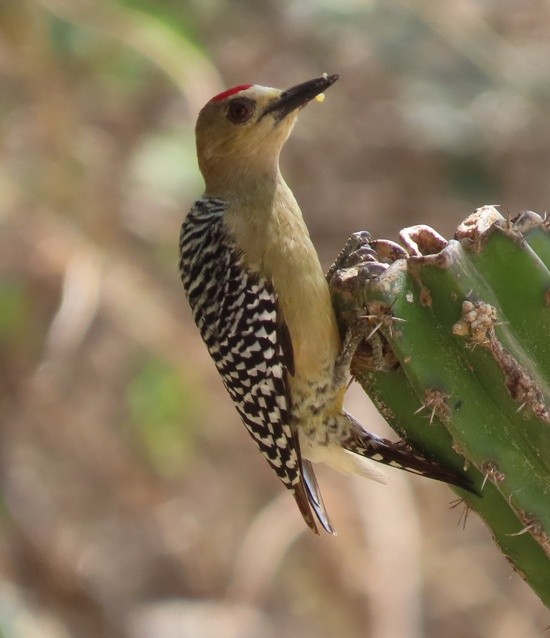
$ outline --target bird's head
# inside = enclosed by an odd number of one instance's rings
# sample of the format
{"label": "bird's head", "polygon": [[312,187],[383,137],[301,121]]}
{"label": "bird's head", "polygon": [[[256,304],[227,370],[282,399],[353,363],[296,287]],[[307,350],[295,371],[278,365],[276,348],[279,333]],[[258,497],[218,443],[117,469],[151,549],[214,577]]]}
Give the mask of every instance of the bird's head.
{"label": "bird's head", "polygon": [[284,90],[255,85],[241,85],[228,90],[212,98],[201,110],[196,125],[197,154],[200,168],[208,188],[216,190],[217,182],[225,182],[230,179],[241,180],[251,173],[269,173],[277,170],[279,153],[291,130],[301,108],[324,91],[338,79],[337,75],[325,75]]}

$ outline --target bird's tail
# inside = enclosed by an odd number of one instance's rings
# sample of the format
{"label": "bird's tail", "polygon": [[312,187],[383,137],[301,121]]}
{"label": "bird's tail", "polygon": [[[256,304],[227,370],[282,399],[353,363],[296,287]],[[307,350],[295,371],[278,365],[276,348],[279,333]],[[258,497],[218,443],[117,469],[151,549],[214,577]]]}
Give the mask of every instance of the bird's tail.
{"label": "bird's tail", "polygon": [[392,442],[367,431],[358,421],[345,412],[343,416],[348,420],[347,434],[342,441],[342,446],[348,451],[366,458],[419,475],[454,485],[465,490],[476,493],[472,483],[465,474],[440,463],[429,459],[412,448],[409,444],[402,440]]}
{"label": "bird's tail", "polygon": [[301,458],[301,478],[297,485],[291,487],[296,502],[305,521],[312,531],[319,534],[316,518],[328,534],[336,534],[328,516],[315,475],[311,462],[305,458]]}

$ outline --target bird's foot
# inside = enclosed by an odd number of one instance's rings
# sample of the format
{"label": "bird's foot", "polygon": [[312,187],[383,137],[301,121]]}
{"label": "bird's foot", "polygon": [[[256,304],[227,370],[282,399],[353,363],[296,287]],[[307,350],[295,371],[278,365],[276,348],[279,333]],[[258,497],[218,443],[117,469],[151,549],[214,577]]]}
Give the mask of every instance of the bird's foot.
{"label": "bird's foot", "polygon": [[389,364],[384,340],[381,336],[382,332],[388,332],[391,338],[393,326],[401,320],[393,317],[390,308],[367,308],[365,294],[370,281],[384,273],[390,264],[407,256],[407,252],[399,245],[388,240],[374,240],[368,231],[360,231],[351,235],[327,273],[327,278],[333,294],[339,299],[341,312],[340,317],[341,324],[346,326],[346,332],[342,349],[334,370],[334,383],[336,388],[343,387],[349,378],[351,362],[359,345],[366,340],[370,345],[365,351],[368,355],[368,368],[373,369],[387,369],[396,363],[393,359]]}
{"label": "bird's foot", "polygon": [[326,277],[329,282],[337,271],[346,268],[354,266],[364,261],[364,256],[362,258],[362,253],[369,253],[372,262],[376,257],[375,252],[369,247],[372,240],[371,234],[367,231],[360,231],[354,233],[349,237],[344,246],[327,272]]}

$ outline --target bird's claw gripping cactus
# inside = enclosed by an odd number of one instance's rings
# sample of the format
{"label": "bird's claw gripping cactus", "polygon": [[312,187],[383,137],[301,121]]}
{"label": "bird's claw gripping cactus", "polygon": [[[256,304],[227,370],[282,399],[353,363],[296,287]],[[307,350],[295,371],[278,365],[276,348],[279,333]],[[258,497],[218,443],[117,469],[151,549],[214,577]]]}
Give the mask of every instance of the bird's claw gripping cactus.
{"label": "bird's claw gripping cactus", "polygon": [[491,205],[479,209],[459,226],[454,240],[447,241],[425,225],[401,231],[402,248],[391,242],[371,239],[366,233],[353,236],[328,275],[334,302],[343,332],[358,314],[369,318],[372,337],[359,346],[351,370],[392,426],[421,452],[472,479],[479,495],[459,490],[460,496],[485,519],[501,549],[546,603],[550,604],[550,228],[548,222],[531,211],[507,220]]}

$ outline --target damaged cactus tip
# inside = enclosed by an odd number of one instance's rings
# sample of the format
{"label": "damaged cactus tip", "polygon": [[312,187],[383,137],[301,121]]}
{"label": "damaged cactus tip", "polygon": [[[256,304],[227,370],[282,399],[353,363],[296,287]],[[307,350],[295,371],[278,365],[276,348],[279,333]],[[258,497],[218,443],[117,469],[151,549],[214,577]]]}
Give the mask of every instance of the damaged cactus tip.
{"label": "damaged cactus tip", "polygon": [[356,352],[352,371],[392,427],[422,453],[464,475],[474,486],[472,490],[456,489],[461,498],[485,520],[502,552],[548,606],[550,602],[550,226],[547,219],[527,211],[512,219],[503,217],[494,206],[483,206],[461,223],[453,240],[447,241],[427,225],[408,228],[399,233],[402,246],[386,240],[373,240],[368,233],[356,233],[339,256],[336,267],[328,274],[334,304],[343,331],[358,315],[367,316],[373,328]]}

